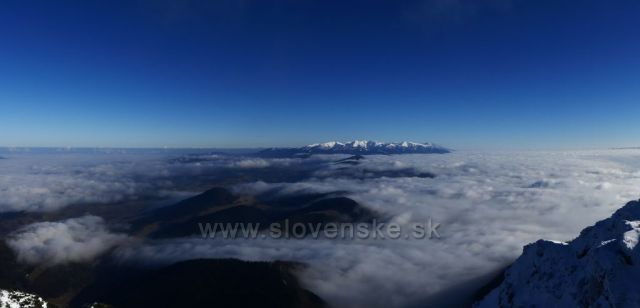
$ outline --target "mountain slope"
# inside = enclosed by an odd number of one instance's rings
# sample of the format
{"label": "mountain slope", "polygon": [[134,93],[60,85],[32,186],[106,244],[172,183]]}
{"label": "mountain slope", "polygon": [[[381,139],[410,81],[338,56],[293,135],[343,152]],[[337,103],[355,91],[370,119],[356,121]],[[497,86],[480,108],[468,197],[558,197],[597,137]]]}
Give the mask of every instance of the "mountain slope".
{"label": "mountain slope", "polygon": [[634,307],[640,306],[640,295],[637,291],[637,283],[640,279],[640,248],[638,244],[640,236],[640,201],[632,201],[617,211],[609,218],[583,230],[577,238],[567,243],[540,240],[524,247],[523,253],[506,271],[502,283],[477,304],[477,307]]}
{"label": "mountain slope", "polygon": [[255,198],[250,198],[246,196],[234,195],[225,188],[217,187],[173,205],[168,206],[148,212],[145,216],[133,223],[134,227],[138,234],[155,238],[169,238],[201,235],[199,223],[249,223],[260,224],[260,230],[268,228],[270,224],[287,221],[291,223],[302,222],[325,223],[332,222],[339,223],[370,222],[375,218],[379,218],[377,214],[349,198],[342,196],[340,192],[320,194],[313,193],[288,195],[262,196]]}
{"label": "mountain slope", "polygon": [[333,141],[324,143],[313,144],[298,148],[272,148],[263,150],[257,153],[258,156],[265,157],[303,157],[315,154],[339,154],[362,155],[369,155],[410,154],[419,154],[450,153],[449,149],[430,143],[403,142],[395,143],[388,143],[372,141],[361,141],[357,140],[345,143]]}
{"label": "mountain slope", "polygon": [[75,299],[71,306],[81,307],[85,303],[90,303],[96,301],[119,307],[322,307],[326,305],[321,299],[301,286],[294,274],[297,269],[304,265],[288,262],[248,262],[232,259],[201,259],[181,262],[159,268],[110,268],[104,280],[98,280]]}

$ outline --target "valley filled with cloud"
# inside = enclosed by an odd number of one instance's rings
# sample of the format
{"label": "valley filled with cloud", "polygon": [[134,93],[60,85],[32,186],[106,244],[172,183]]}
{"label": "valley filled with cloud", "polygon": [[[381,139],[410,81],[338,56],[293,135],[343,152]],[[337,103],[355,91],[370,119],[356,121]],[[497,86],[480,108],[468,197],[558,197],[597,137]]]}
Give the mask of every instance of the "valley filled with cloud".
{"label": "valley filled with cloud", "polygon": [[640,198],[640,150],[596,150],[563,152],[483,152],[461,151],[440,155],[372,155],[348,164],[340,162],[349,155],[315,155],[310,158],[271,159],[231,155],[185,155],[178,153],[50,153],[8,152],[0,162],[0,211],[48,215],[78,204],[86,206],[89,214],[92,206],[115,204],[132,200],[178,200],[205,191],[209,182],[228,187],[236,194],[246,196],[292,196],[302,194],[340,192],[376,213],[385,221],[405,225],[430,219],[439,224],[440,238],[383,240],[296,239],[202,239],[197,237],[130,241],[122,222],[94,216],[65,217],[52,221],[35,221],[13,231],[6,240],[9,245],[25,263],[61,263],[91,260],[108,253],[121,262],[163,264],[199,258],[233,258],[252,261],[296,260],[307,265],[300,273],[300,279],[312,291],[333,304],[340,306],[412,306],[431,301],[442,292],[470,283],[482,284],[520,255],[523,246],[540,238],[561,241],[572,240],[585,227],[608,216],[627,202]]}

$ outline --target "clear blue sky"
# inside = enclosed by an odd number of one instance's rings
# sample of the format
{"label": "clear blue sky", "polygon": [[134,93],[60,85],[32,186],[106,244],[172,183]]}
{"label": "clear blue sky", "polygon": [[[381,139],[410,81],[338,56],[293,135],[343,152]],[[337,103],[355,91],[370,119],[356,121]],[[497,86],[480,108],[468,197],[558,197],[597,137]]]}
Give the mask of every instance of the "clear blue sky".
{"label": "clear blue sky", "polygon": [[640,1],[487,0],[355,1],[304,0],[288,1],[47,1],[3,1],[0,5],[0,146],[197,146],[230,147],[299,145],[318,141],[356,139],[432,141],[456,148],[553,148],[627,146],[640,144]]}

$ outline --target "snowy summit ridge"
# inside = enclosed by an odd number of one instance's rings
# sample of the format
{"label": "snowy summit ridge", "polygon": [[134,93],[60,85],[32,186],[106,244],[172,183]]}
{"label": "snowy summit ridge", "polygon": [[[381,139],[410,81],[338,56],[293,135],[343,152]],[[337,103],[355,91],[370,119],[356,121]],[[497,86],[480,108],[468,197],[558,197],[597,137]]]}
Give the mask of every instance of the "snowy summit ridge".
{"label": "snowy summit ridge", "polygon": [[272,148],[261,151],[258,155],[271,157],[280,156],[284,157],[289,156],[319,154],[350,154],[371,155],[380,154],[384,155],[395,154],[422,154],[445,153],[450,153],[449,149],[428,142],[424,143],[410,142],[408,141],[387,143],[383,142],[360,140],[355,140],[348,142],[344,142],[333,141],[313,144],[298,148]]}
{"label": "snowy summit ridge", "polygon": [[640,294],[637,290],[637,282],[640,278],[640,247],[638,243],[640,232],[640,201],[632,201],[617,211],[609,218],[598,222],[594,225],[583,230],[577,238],[567,243],[540,240],[524,247],[522,255],[506,270],[503,282],[483,299],[477,303],[475,307],[633,307],[640,307]]}

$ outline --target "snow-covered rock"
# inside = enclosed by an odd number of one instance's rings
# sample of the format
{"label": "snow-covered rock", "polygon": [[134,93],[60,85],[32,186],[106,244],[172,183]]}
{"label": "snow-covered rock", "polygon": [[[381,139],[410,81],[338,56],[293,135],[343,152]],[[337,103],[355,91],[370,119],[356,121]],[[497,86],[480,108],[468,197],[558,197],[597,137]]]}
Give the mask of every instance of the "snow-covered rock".
{"label": "snow-covered rock", "polygon": [[43,299],[35,295],[18,291],[12,291],[0,290],[0,308],[47,308],[47,303]]}
{"label": "snow-covered rock", "polygon": [[345,143],[333,141],[308,145],[300,148],[272,148],[261,151],[258,155],[271,157],[280,156],[295,156],[317,154],[348,154],[352,155],[393,154],[432,153],[449,153],[450,150],[441,146],[430,143],[403,142],[395,143],[388,143],[372,141],[357,140]]}
{"label": "snow-covered rock", "polygon": [[640,295],[636,284],[640,279],[640,250],[638,243],[640,232],[640,201],[632,201],[617,211],[609,218],[598,222],[594,225],[583,230],[577,238],[567,243],[540,240],[524,247],[523,254],[506,270],[503,282],[475,305],[478,307],[640,307]]}

